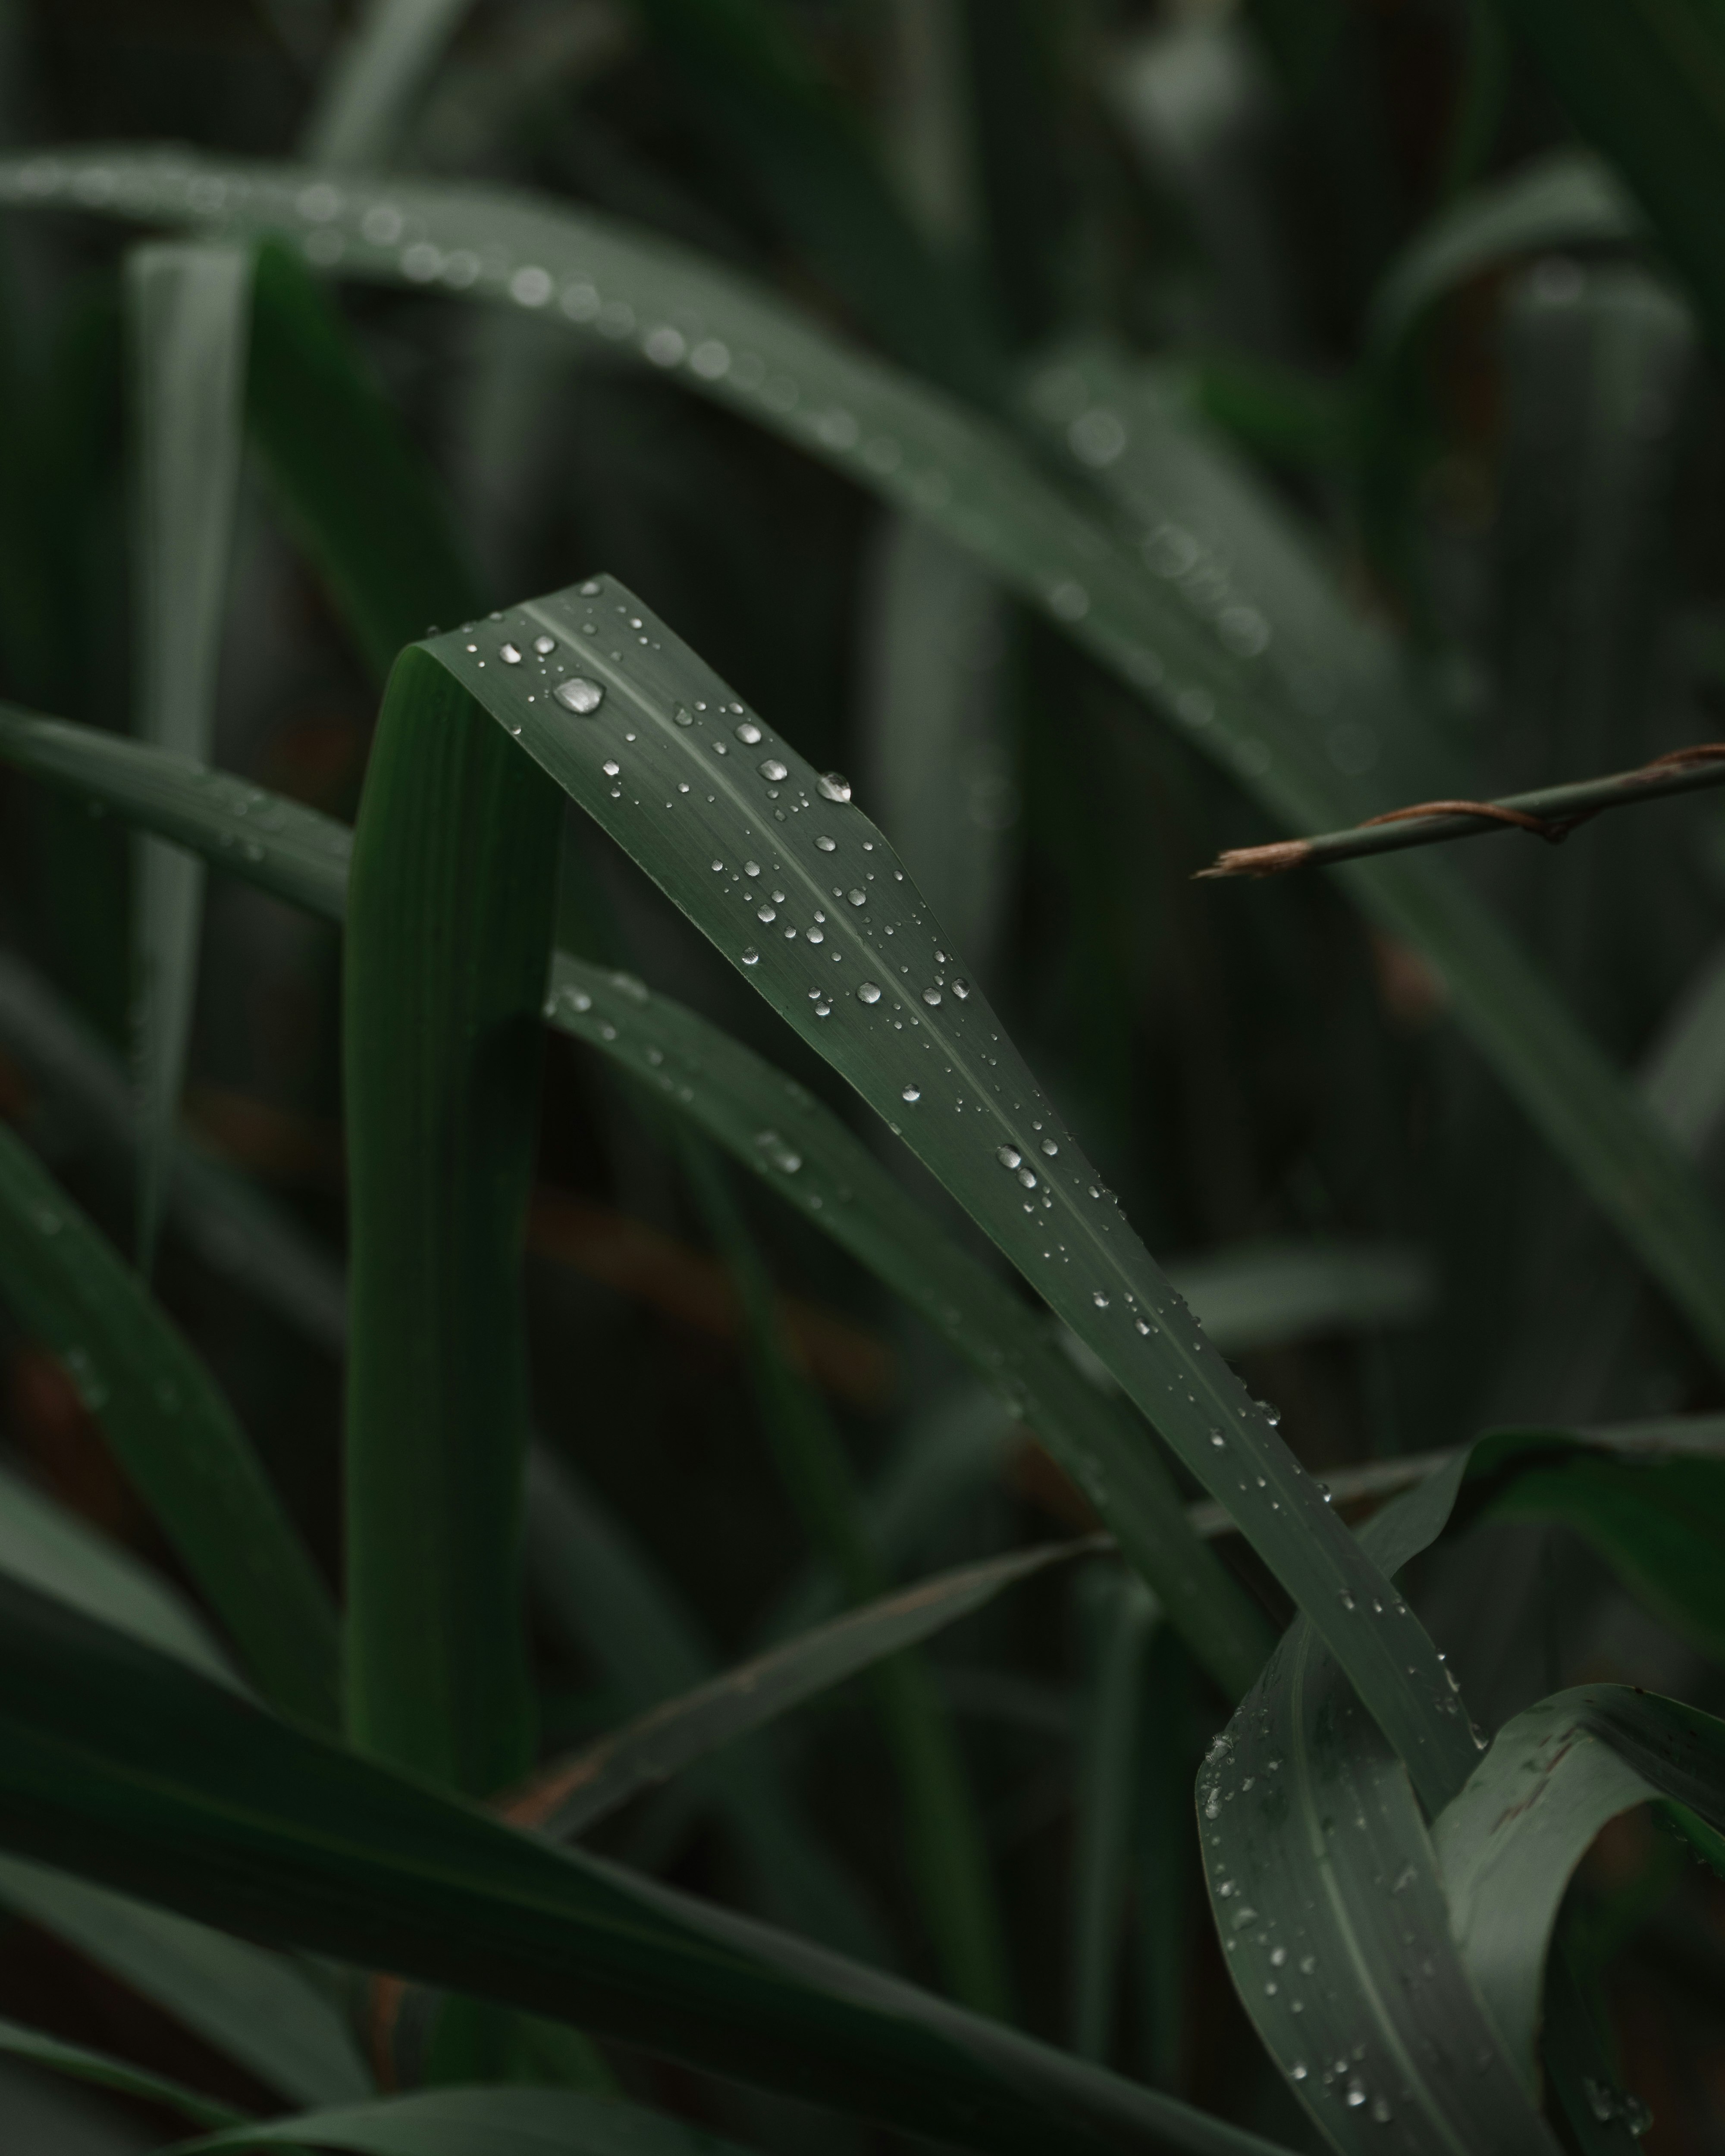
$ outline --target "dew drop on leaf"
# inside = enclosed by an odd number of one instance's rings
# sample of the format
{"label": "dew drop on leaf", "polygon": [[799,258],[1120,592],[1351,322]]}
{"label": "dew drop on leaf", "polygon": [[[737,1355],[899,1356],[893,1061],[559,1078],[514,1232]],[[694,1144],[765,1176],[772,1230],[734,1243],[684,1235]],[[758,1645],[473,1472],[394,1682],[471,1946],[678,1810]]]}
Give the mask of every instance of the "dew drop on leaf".
{"label": "dew drop on leaf", "polygon": [[837,803],[848,803],[851,800],[852,790],[850,781],[836,772],[829,772],[818,775],[816,783],[818,791],[824,798]]}
{"label": "dew drop on leaf", "polygon": [[557,649],[556,639],[550,635],[542,634],[534,640],[532,649],[536,654],[542,658],[551,655]]}
{"label": "dew drop on leaf", "polygon": [[879,985],[871,981],[864,981],[856,992],[858,1000],[866,1004],[871,1005],[879,1002],[882,993]]}
{"label": "dew drop on leaf", "polygon": [[577,675],[558,684],[552,692],[556,700],[566,708],[579,715],[591,715],[598,710],[603,699],[604,691],[600,685],[586,677]]}
{"label": "dew drop on leaf", "polygon": [[522,654],[518,648],[512,643],[506,642],[500,648],[499,656],[503,663],[513,666],[521,663]]}
{"label": "dew drop on leaf", "polygon": [[922,1001],[931,1008],[940,1006],[943,999],[940,989],[930,987],[922,991]]}
{"label": "dew drop on leaf", "polygon": [[815,842],[819,850],[829,853],[835,850],[835,840],[825,834],[818,835]]}
{"label": "dew drop on leaf", "polygon": [[754,966],[758,961],[758,952],[754,947],[748,947],[742,954],[742,963],[747,966]]}
{"label": "dew drop on leaf", "polygon": [[1003,1145],[997,1149],[996,1158],[1002,1165],[1010,1170],[1016,1170],[1022,1164],[1022,1155],[1017,1149],[1009,1145]]}
{"label": "dew drop on leaf", "polygon": [[762,762],[758,767],[762,776],[770,782],[776,783],[783,780],[788,776],[788,767],[779,758],[769,757]]}
{"label": "dew drop on leaf", "polygon": [[901,1090],[901,1097],[906,1103],[914,1103],[921,1099],[920,1089],[913,1085],[907,1085]]}

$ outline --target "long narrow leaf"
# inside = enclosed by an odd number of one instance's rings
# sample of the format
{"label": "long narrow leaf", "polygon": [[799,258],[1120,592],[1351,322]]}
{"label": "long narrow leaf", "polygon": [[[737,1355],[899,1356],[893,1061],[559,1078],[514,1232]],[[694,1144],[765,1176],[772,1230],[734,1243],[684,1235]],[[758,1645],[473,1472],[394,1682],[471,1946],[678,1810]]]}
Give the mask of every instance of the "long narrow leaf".
{"label": "long narrow leaf", "polygon": [[622,1871],[518,1834],[459,1803],[282,1723],[86,1620],[0,1580],[0,1839],[18,1851],[249,1933],[546,2013],[733,2076],[1005,2156],[1061,2147],[1206,2153],[1262,2151],[1260,2141],[869,1970]]}
{"label": "long narrow leaf", "polygon": [[13,1134],[0,1129],[0,1291],[19,1320],[63,1359],[129,1477],[235,1641],[246,1668],[269,1697],[313,1722],[329,1723],[335,1711],[336,1630],[328,1594],[232,1412],[199,1361],[118,1255]]}
{"label": "long narrow leaf", "polygon": [[[247,249],[207,243],[144,244],[131,254],[126,279],[139,445],[136,546],[139,651],[138,732],[155,746],[208,762],[211,753],[223,617],[239,478],[251,262]],[[186,1060],[197,978],[203,871],[198,860],[146,839],[138,847],[134,1035],[141,1111],[138,1244],[146,1273],[158,1229],[162,1190]]]}
{"label": "long narrow leaf", "polygon": [[574,1837],[644,1789],[906,1647],[933,1635],[985,1605],[1005,1588],[1097,1546],[1080,1542],[1015,1553],[922,1581],[852,1610],[726,1671],[656,1709],[539,1775],[510,1805],[510,1817],[561,1837]]}
{"label": "long narrow leaf", "polygon": [[15,1857],[0,1857],[0,1903],[41,1926],[166,2010],[172,2016],[283,2096],[300,2103],[335,2103],[368,2095],[372,2086],[336,2003],[285,1958],[162,1910]]}
{"label": "long narrow leaf", "polygon": [[0,2020],[0,2052],[74,2079],[164,2107],[196,2125],[217,2128],[235,2122],[239,2115],[230,2107],[205,2097],[165,2076],[136,2067],[130,2063],[40,2032],[9,2020]]}
{"label": "long narrow leaf", "polygon": [[447,682],[442,696],[388,696],[371,752],[350,880],[345,947],[344,1091],[349,1185],[351,1315],[346,1460],[348,1727],[362,1748],[480,1794],[518,1779],[532,1755],[520,1588],[521,1483],[527,1439],[526,1354],[518,1286],[536,1130],[542,997],[554,892],[560,808],[554,788]]}
{"label": "long narrow leaf", "polygon": [[318,2111],[265,2123],[244,2123],[182,2145],[176,2156],[257,2148],[330,2148],[360,2156],[727,2156],[734,2146],[705,2132],[636,2105],[566,2091],[505,2087],[429,2089],[372,2104]]}
{"label": "long narrow leaf", "polygon": [[325,78],[305,137],[304,153],[311,162],[331,167],[387,167],[413,100],[470,5],[470,0],[371,0]]}

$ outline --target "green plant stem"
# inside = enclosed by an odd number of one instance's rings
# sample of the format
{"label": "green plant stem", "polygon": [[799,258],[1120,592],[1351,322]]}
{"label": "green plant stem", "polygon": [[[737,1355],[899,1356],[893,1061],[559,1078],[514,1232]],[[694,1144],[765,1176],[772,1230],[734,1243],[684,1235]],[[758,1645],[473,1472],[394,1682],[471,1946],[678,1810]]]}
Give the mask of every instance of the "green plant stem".
{"label": "green plant stem", "polygon": [[[869,1680],[900,1783],[911,1868],[926,1924],[953,1995],[975,2010],[1004,2018],[1009,2010],[1005,1947],[980,1829],[954,1732],[922,1656],[909,1649],[877,1665]],[[769,1278],[720,1163],[703,1142],[680,1131],[675,1136],[681,1164],[746,1312],[751,1376],[780,1473],[812,1545],[832,1565],[853,1604],[873,1600],[890,1590],[886,1568],[865,1533],[863,1494],[819,1394],[789,1358]]]}
{"label": "green plant stem", "polygon": [[346,938],[346,1095],[350,1195],[352,1341],[347,1452],[349,1730],[360,1748],[475,1794],[517,1779],[531,1755],[521,1588],[520,1505],[526,1436],[526,1389],[518,1276],[533,1154],[542,1031],[537,1017],[549,948],[560,804],[553,787],[417,652],[398,663],[378,723],[355,839]]}

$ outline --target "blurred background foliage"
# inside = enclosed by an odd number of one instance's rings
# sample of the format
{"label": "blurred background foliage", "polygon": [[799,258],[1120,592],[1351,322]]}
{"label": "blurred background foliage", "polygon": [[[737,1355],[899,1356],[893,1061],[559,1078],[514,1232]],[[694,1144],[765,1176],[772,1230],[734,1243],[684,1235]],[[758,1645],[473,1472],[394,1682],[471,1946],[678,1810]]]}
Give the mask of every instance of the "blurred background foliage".
{"label": "blurred background foliage", "polygon": [[[403,112],[393,162],[539,189],[684,241],[1101,472],[1125,435],[1081,370],[1104,363],[1230,444],[1393,638],[1418,707],[1491,794],[1625,767],[1716,732],[1725,690],[1719,382],[1692,307],[1656,247],[1558,218],[1424,279],[1419,251],[1459,203],[1574,146],[1548,80],[1481,0],[480,0]],[[839,765],[897,844],[969,963],[1161,1259],[1318,1474],[1454,1445],[1490,1426],[1635,1420],[1721,1407],[1717,1371],[1449,1021],[1449,990],[1428,961],[1364,921],[1337,885],[1190,881],[1219,849],[1277,835],[1263,811],[939,537],[719,408],[521,311],[464,311],[419,290],[334,290],[479,598],[496,605],[604,567],[639,593],[819,766]],[[947,1634],[930,1651],[980,1807],[1028,2025],[1296,2141],[1302,2128],[1232,2001],[1183,1824],[1204,1736],[1223,1716],[1178,1645],[1051,1573]],[[547,1068],[527,1281],[536,1425],[685,1614],[695,1664],[735,1661],[771,1628],[809,1562],[747,1369],[737,1301],[675,1160],[633,1093],[566,1040]],[[96,220],[8,218],[0,228],[0,691],[20,704],[124,732],[135,706],[122,258],[128,234]],[[1725,1045],[1725,818],[1710,794],[1608,819],[1558,850],[1503,839],[1453,850],[1716,1189]],[[285,159],[300,144],[316,85],[352,23],[336,0],[11,0],[0,14],[0,112],[8,145],[179,141]],[[1082,1497],[932,1337],[789,1212],[751,1191],[790,1333],[868,1481],[927,1455],[968,1461],[891,1552],[910,1576],[1091,1517]],[[344,1227],[337,934],[249,889],[213,879],[183,1106],[199,1154],[244,1173],[333,1268]],[[30,997],[50,982],[92,1069],[126,1053],[129,841],[110,820],[9,775],[0,782],[0,1106],[120,1245],[134,1237],[132,1169],[110,1118],[46,1059]],[[357,640],[298,546],[265,455],[242,481],[213,759],[351,821],[377,707],[380,655]],[[1491,1723],[1543,1692],[1594,1677],[1634,1681],[1720,1710],[1717,1666],[1638,1604],[1563,1527],[1486,1525],[1426,1564],[1421,1607]],[[1614,1969],[1625,2070],[1653,2102],[1662,2152],[1725,2145],[1725,1912],[1648,1827],[1615,1829],[1575,1893],[1573,1934]],[[157,1290],[234,1400],[332,1578],[338,1568],[338,1327],[295,1323],[172,1207]],[[890,1768],[860,1687],[829,1696],[776,1736],[807,1831],[901,1966],[934,1976],[896,1840]],[[572,822],[562,934],[698,1006],[850,1114],[836,1086],[619,855]],[[105,1534],[176,1568],[64,1368],[8,1322],[6,1462]],[[49,1932],[18,1923],[0,1948],[0,2008],[228,2092],[239,2071]],[[1078,2006],[1069,1907],[1097,1703],[1123,1682],[1145,1703],[1110,1976]],[[619,1649],[609,1666],[542,1592],[535,1614],[548,1749],[611,1726],[690,1669]],[[766,1908],[752,1854],[711,1798],[675,1783],[598,1837],[627,1861]],[[762,2146],[814,2145],[792,2109],[652,2085]],[[1366,773],[1373,737],[1345,717],[1326,748],[1345,778]],[[960,1240],[973,1240],[932,1181],[898,1168]]]}

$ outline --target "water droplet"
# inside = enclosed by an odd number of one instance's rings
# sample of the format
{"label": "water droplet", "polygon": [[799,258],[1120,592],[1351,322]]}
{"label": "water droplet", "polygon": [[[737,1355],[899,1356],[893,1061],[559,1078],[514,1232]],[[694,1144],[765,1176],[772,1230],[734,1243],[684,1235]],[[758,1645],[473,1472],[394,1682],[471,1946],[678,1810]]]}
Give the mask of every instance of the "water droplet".
{"label": "water droplet", "polygon": [[816,927],[807,931],[807,940],[812,944],[818,946],[824,942],[824,932]]}
{"label": "water droplet", "polygon": [[693,725],[693,716],[686,706],[678,702],[674,707],[672,714],[674,722],[680,726],[688,727]]}
{"label": "water droplet", "polygon": [[1270,1957],[1271,1965],[1278,1969],[1285,1965],[1287,1958],[1287,1951],[1285,1947],[1278,1946],[1272,1949]]}
{"label": "water droplet", "polygon": [[513,643],[506,642],[500,648],[499,656],[502,662],[511,666],[521,664],[522,654]]}
{"label": "water droplet", "polygon": [[955,978],[951,984],[952,992],[957,998],[962,1001],[968,999],[971,992],[968,983],[962,978]]}
{"label": "water droplet", "polygon": [[942,1002],[942,996],[939,989],[932,987],[922,990],[922,998],[925,1004],[932,1008],[939,1007]]}
{"label": "water droplet", "polygon": [[757,909],[757,918],[764,924],[770,924],[777,918],[776,911],[771,904],[763,904]]}
{"label": "water droplet", "polygon": [[769,781],[775,783],[784,780],[788,775],[788,767],[778,758],[769,757],[762,762],[758,767],[762,776]]}
{"label": "water droplet", "polygon": [[1044,1138],[1041,1142],[1040,1149],[1044,1155],[1051,1158],[1057,1157],[1059,1150],[1058,1143],[1050,1138]]}
{"label": "water droplet", "polygon": [[762,872],[759,864],[749,859],[744,862],[744,874],[750,878],[758,877]]}
{"label": "water droplet", "polygon": [[906,1103],[914,1103],[921,1099],[920,1089],[913,1085],[906,1085],[901,1091],[901,1097]]}
{"label": "water droplet", "polygon": [[1141,1336],[1148,1337],[1153,1328],[1148,1322],[1140,1317],[1135,1320],[1135,1329]]}
{"label": "water droplet", "polygon": [[817,837],[815,843],[819,850],[829,854],[835,850],[835,841],[830,837],[825,834],[821,834]]}
{"label": "water droplet", "polygon": [[852,794],[851,783],[838,772],[829,772],[818,775],[816,782],[817,790],[824,799],[840,803],[850,803]]}
{"label": "water droplet", "polygon": [[1358,2108],[1366,2102],[1367,2092],[1364,2085],[1358,2075],[1350,2077],[1346,2087],[1345,2102],[1350,2108]]}
{"label": "water droplet", "polygon": [[765,1153],[773,1164],[788,1174],[797,1173],[802,1166],[802,1158],[775,1130],[766,1130],[757,1133],[755,1145]]}
{"label": "water droplet", "polygon": [[1225,1448],[1226,1440],[1224,1433],[1219,1430],[1213,1428],[1209,1433],[1210,1444],[1214,1448],[1222,1449]]}
{"label": "water droplet", "polygon": [[865,1004],[871,1005],[879,1002],[882,992],[879,985],[872,981],[864,981],[856,991],[857,999]]}
{"label": "water droplet", "polygon": [[847,895],[849,902],[855,907],[861,907],[868,902],[866,891],[860,888],[854,888]]}
{"label": "water droplet", "polygon": [[1003,1145],[997,1149],[996,1158],[1002,1165],[1010,1170],[1016,1170],[1022,1163],[1022,1156],[1017,1149],[1009,1145]]}
{"label": "water droplet", "polygon": [[557,701],[570,711],[579,715],[591,715],[598,710],[603,699],[604,691],[601,685],[588,678],[577,675],[557,685],[552,692]]}
{"label": "water droplet", "polygon": [[1307,2077],[1308,2069],[1303,2061],[1296,2060],[1291,2063],[1289,2070],[1291,2078],[1296,2082],[1302,2082]]}
{"label": "water droplet", "polygon": [[1092,1301],[1098,1309],[1107,1309],[1110,1306],[1110,1297],[1105,1291],[1099,1289],[1092,1291]]}
{"label": "water droplet", "polygon": [[590,597],[598,595],[603,588],[601,582],[596,579],[591,579],[583,583],[579,588],[582,595]]}
{"label": "water droplet", "polygon": [[1017,1173],[1017,1178],[1025,1189],[1034,1189],[1037,1186],[1037,1178],[1032,1171],[1027,1168],[1021,1167]]}
{"label": "water droplet", "polygon": [[1337,1598],[1344,1611],[1353,1614],[1357,1606],[1354,1598],[1351,1592],[1344,1589],[1339,1591]]}
{"label": "water droplet", "polygon": [[742,954],[742,963],[747,966],[754,966],[758,961],[758,952],[752,947],[748,947]]}
{"label": "water droplet", "polygon": [[746,745],[752,746],[758,743],[762,737],[762,729],[752,721],[746,719],[735,728],[736,737]]}
{"label": "water droplet", "polygon": [[542,658],[550,656],[557,648],[555,638],[547,634],[542,634],[534,639],[532,648],[535,653]]}
{"label": "water droplet", "polygon": [[607,758],[601,767],[606,776],[615,778],[620,774],[620,765],[614,760]]}

